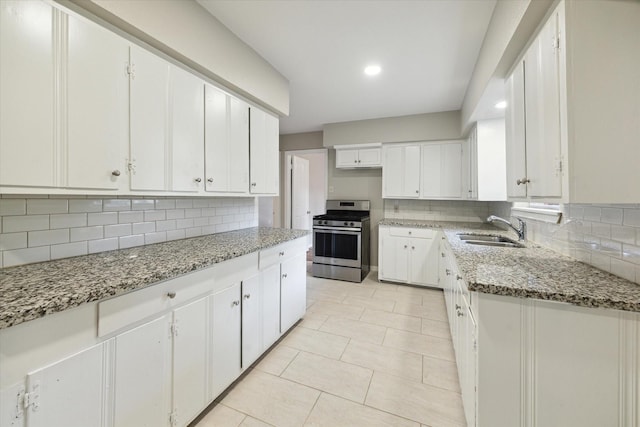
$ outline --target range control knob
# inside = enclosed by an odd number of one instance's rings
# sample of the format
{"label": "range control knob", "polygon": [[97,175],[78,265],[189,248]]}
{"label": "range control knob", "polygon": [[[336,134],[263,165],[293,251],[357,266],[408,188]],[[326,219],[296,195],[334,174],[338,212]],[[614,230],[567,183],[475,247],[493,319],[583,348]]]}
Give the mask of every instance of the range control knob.
{"label": "range control knob", "polygon": [[347,226],[349,225],[348,222],[344,222],[344,225]]}
{"label": "range control knob", "polygon": [[354,225],[354,223],[352,222],[349,224],[352,228]]}

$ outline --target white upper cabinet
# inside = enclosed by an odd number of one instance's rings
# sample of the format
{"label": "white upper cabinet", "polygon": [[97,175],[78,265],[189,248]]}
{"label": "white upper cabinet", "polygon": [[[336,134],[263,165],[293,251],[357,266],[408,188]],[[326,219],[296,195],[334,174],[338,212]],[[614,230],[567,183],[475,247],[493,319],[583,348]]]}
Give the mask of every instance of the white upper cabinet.
{"label": "white upper cabinet", "polygon": [[58,185],[56,171],[57,139],[55,135],[54,60],[53,29],[54,16],[58,13],[48,3],[31,1],[4,1],[0,2],[0,125],[0,186],[23,186],[52,187]]}
{"label": "white upper cabinet", "polygon": [[358,147],[350,146],[336,146],[336,168],[369,168],[382,167],[382,149],[380,144],[368,144]]}
{"label": "white upper cabinet", "polygon": [[525,132],[524,71],[524,62],[519,62],[511,75],[507,78],[505,87],[507,104],[508,107],[505,114],[506,146],[507,197],[510,199],[515,198],[525,198],[527,195],[527,187],[526,182],[527,176]]}
{"label": "white upper cabinet", "polygon": [[421,198],[432,199],[462,199],[462,142],[457,142],[435,143],[427,143],[422,146],[422,164],[421,162],[422,174]]}
{"label": "white upper cabinet", "polygon": [[128,119],[129,77],[127,70],[129,59],[129,45],[126,40],[92,22],[73,16],[68,16],[67,106],[67,180],[65,187],[115,190],[119,188],[119,182],[125,179],[126,151],[128,140]]}
{"label": "white upper cabinet", "polygon": [[197,192],[204,188],[204,82],[194,75],[175,66],[171,66],[170,73],[171,137],[170,139],[171,151],[170,159],[171,165],[171,190],[178,192]]}
{"label": "white upper cabinet", "polygon": [[382,150],[383,156],[383,171],[382,175],[383,187],[383,198],[418,198],[420,194],[420,145],[385,145]]}
{"label": "white upper cabinet", "polygon": [[249,109],[248,104],[221,91],[210,85],[205,85],[205,162],[206,190],[210,192],[233,193],[247,194],[249,190]]}
{"label": "white upper cabinet", "polygon": [[250,108],[250,193],[258,195],[277,195],[279,188],[279,119],[256,108]]}
{"label": "white upper cabinet", "polygon": [[470,133],[468,140],[463,142],[463,160],[462,167],[463,187],[462,197],[467,199],[487,201],[501,201],[506,200],[506,176],[505,123],[504,119],[479,120]]}
{"label": "white upper cabinet", "polygon": [[130,161],[132,166],[130,190],[165,190],[168,156],[166,150],[168,135],[168,99],[169,77],[169,64],[157,56],[136,46],[131,46],[131,53],[130,119]]}

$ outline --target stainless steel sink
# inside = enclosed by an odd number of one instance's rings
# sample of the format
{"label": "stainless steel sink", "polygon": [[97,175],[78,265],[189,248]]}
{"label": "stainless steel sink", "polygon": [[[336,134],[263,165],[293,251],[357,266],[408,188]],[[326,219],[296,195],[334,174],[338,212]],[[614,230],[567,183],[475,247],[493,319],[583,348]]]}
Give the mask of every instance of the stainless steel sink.
{"label": "stainless steel sink", "polygon": [[458,235],[461,240],[468,244],[488,246],[499,247],[518,248],[522,248],[526,246],[516,241],[506,237],[497,235],[471,234],[473,233],[462,233]]}

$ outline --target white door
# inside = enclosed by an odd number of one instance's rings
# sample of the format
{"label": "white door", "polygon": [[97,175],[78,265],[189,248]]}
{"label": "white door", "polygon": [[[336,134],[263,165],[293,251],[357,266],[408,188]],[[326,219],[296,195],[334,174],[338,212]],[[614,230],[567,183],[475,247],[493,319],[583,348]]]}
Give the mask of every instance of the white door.
{"label": "white door", "polygon": [[8,1],[2,0],[0,4],[0,116],[0,185],[51,187],[56,185],[56,154],[54,136],[54,74],[53,43],[53,8],[45,2]]}
{"label": "white door", "polygon": [[311,230],[309,198],[309,160],[293,155],[292,158],[292,169],[291,186],[292,198],[291,207],[292,211],[291,215],[292,221],[291,228],[303,230]]}
{"label": "white door", "polygon": [[127,72],[129,57],[129,44],[126,40],[103,28],[85,19],[68,16],[67,107],[68,134],[67,143],[67,186],[73,188],[118,189],[120,181],[126,179],[125,171],[129,131],[129,76]]}
{"label": "white door", "polygon": [[172,190],[184,192],[199,192],[204,186],[204,82],[197,77],[173,65],[170,69],[171,93],[171,152]]}
{"label": "white door", "polygon": [[212,354],[211,376],[213,397],[217,397],[224,390],[238,377],[241,371],[241,284],[237,283],[228,288],[211,296],[212,302]]}
{"label": "white door", "polygon": [[242,281],[242,370],[248,368],[262,353],[262,343],[261,334],[262,330],[261,319],[260,282],[260,275],[257,274]]}
{"label": "white door", "polygon": [[68,427],[102,426],[104,394],[107,388],[105,384],[104,344],[102,343],[34,372],[30,373],[27,377],[28,391],[38,394],[38,406],[36,411],[32,408],[27,410],[27,426],[34,427],[63,426]]}
{"label": "white door", "polygon": [[261,283],[262,321],[263,351],[269,348],[280,336],[280,265],[279,263],[261,271]]}
{"label": "white door", "polygon": [[297,321],[303,317],[306,311],[306,253],[302,252],[281,264],[281,330],[283,333],[293,326]]}
{"label": "white door", "polygon": [[207,381],[205,373],[208,369],[207,350],[208,299],[205,297],[173,311],[173,409],[177,415],[178,425],[183,426],[192,420],[207,404]]}
{"label": "white door", "polygon": [[132,74],[130,84],[130,158],[134,166],[131,176],[131,190],[155,190],[162,191],[167,189],[166,178],[168,155],[166,151],[168,136],[168,115],[169,63],[145,50],[134,45],[130,45]]}
{"label": "white door", "polygon": [[525,198],[527,195],[527,187],[526,183],[527,171],[526,167],[525,128],[525,114],[524,63],[520,62],[511,75],[507,79],[505,87],[507,103],[507,109],[505,115],[506,139],[507,173],[507,194],[508,198]]}
{"label": "white door", "polygon": [[114,426],[119,427],[139,426],[144,427],[168,426],[170,409],[170,364],[171,352],[170,333],[171,315],[166,315],[115,337],[115,343]]}

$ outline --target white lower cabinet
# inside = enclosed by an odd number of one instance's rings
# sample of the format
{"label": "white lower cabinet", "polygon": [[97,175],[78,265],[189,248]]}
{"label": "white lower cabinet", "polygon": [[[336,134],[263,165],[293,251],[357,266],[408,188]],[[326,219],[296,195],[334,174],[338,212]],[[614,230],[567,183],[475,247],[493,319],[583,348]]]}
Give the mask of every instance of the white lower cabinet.
{"label": "white lower cabinet", "polygon": [[306,311],[306,253],[302,252],[281,263],[281,284],[280,288],[281,308],[280,312],[281,332],[284,332],[290,328],[299,320],[303,317]]}
{"label": "white lower cabinet", "polygon": [[262,343],[261,313],[260,286],[260,275],[256,274],[242,281],[242,300],[241,304],[242,310],[242,347],[241,368],[245,369],[258,359],[263,352]]}
{"label": "white lower cabinet", "polygon": [[261,292],[262,312],[262,336],[263,340],[262,351],[264,351],[277,341],[281,335],[280,320],[280,264],[278,263],[262,270],[260,274],[261,283],[260,288]]}
{"label": "white lower cabinet", "polygon": [[240,375],[241,369],[241,283],[238,282],[226,289],[211,296],[212,304],[212,357],[213,363],[211,367],[212,386],[213,396],[217,396],[225,389]]}
{"label": "white lower cabinet", "polygon": [[438,286],[438,246],[436,239],[438,231],[429,229],[417,229],[405,227],[392,227],[380,226],[379,231],[379,279],[419,285]]}

